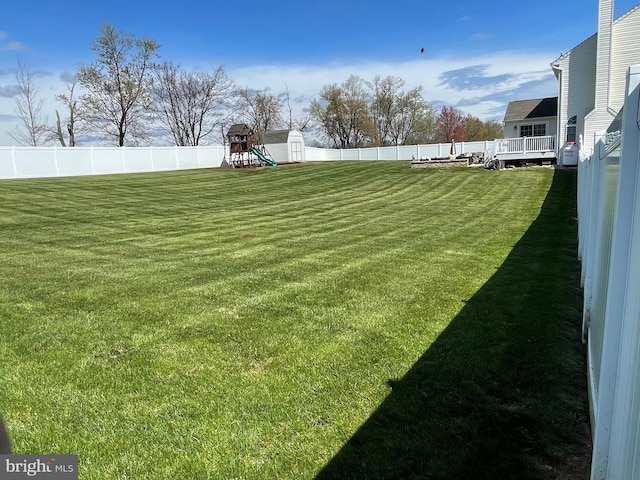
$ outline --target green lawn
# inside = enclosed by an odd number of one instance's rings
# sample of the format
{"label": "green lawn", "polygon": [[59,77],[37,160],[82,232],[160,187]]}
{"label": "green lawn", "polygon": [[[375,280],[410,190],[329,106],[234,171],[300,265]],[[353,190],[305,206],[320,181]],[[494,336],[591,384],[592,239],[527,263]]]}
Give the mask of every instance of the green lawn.
{"label": "green lawn", "polygon": [[407,162],[348,162],[271,168],[258,171],[212,170],[0,182],[0,412],[5,418],[17,453],[78,453],[81,479],[487,478],[547,478],[575,450],[584,418],[584,370],[579,332],[580,300],[575,243],[575,172],[532,169],[493,172],[467,169],[410,169]]}

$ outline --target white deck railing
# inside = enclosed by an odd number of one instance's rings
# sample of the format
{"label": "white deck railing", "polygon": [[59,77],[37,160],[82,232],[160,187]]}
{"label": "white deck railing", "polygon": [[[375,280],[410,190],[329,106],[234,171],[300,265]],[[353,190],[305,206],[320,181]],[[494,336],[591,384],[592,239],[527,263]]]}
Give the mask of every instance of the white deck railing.
{"label": "white deck railing", "polygon": [[555,135],[548,136],[526,137],[511,138],[496,140],[496,154],[515,153],[531,153],[548,152],[555,151]]}

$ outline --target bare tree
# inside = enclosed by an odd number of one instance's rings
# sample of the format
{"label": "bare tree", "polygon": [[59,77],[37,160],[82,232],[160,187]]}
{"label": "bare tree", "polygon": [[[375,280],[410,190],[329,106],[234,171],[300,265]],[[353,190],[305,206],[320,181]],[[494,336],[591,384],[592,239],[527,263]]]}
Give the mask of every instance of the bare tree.
{"label": "bare tree", "polygon": [[37,146],[47,141],[48,137],[47,117],[43,115],[44,100],[39,97],[39,88],[35,83],[33,74],[25,63],[18,59],[18,69],[16,74],[16,78],[18,85],[18,95],[16,98],[16,108],[15,112],[20,119],[21,123],[8,133],[17,143],[33,146]]}
{"label": "bare tree", "polygon": [[[78,81],[74,79],[72,83],[67,86],[68,93],[62,94],[58,94],[55,98],[64,105],[65,110],[68,115],[66,119],[66,130],[68,138],[68,146],[73,147],[77,144],[75,138],[78,123],[80,118],[80,106],[77,98],[75,95],[75,91]],[[61,123],[60,112],[56,109],[56,126],[53,132],[53,136],[63,147],[67,146]]]}
{"label": "bare tree", "polygon": [[246,89],[242,89],[238,91],[239,97],[239,110],[242,118],[250,127],[260,135],[263,132],[277,128],[283,127],[282,110],[283,106],[281,100],[276,96],[265,91],[257,91]]}
{"label": "bare tree", "polygon": [[285,85],[286,89],[284,95],[286,103],[288,114],[288,119],[287,126],[290,130],[295,129],[301,132],[305,130],[309,124],[311,120],[311,113],[309,109],[302,115],[298,117],[293,117],[293,110],[291,106],[290,93],[287,85]]}
{"label": "bare tree", "polygon": [[127,33],[116,31],[113,26],[105,23],[100,34],[93,42],[92,48],[97,55],[97,60],[90,65],[81,67],[78,74],[79,83],[88,92],[81,97],[86,117],[86,121],[106,138],[115,138],[118,146],[124,146],[128,138],[132,138],[136,141],[147,138],[150,124],[150,108],[151,104],[150,77],[159,45],[155,40],[146,38],[139,39]]}
{"label": "bare tree", "polygon": [[222,65],[218,67],[211,73],[193,73],[182,71],[179,66],[167,62],[155,69],[155,82],[153,90],[154,108],[158,113],[161,124],[172,136],[176,144],[180,146],[197,146],[207,137],[218,132],[219,127],[223,125],[228,115],[230,101],[234,91],[234,83],[226,74]]}

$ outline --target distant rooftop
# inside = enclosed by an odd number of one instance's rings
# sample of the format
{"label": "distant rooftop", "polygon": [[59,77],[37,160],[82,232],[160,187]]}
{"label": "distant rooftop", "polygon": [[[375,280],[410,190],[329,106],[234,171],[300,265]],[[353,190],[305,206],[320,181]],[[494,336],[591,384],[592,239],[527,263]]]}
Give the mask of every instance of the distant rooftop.
{"label": "distant rooftop", "polygon": [[549,97],[547,98],[513,101],[508,104],[504,119],[504,122],[515,121],[545,117],[553,117],[557,116],[558,97]]}

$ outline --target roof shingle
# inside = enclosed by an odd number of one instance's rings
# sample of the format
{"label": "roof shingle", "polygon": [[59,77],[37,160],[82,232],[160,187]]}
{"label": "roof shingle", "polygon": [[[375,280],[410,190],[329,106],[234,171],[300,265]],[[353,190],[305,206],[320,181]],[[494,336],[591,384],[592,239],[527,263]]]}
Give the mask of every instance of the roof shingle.
{"label": "roof shingle", "polygon": [[558,97],[546,97],[548,98],[514,101],[513,101],[508,104],[504,119],[504,122],[515,121],[545,117],[553,117],[557,116]]}

